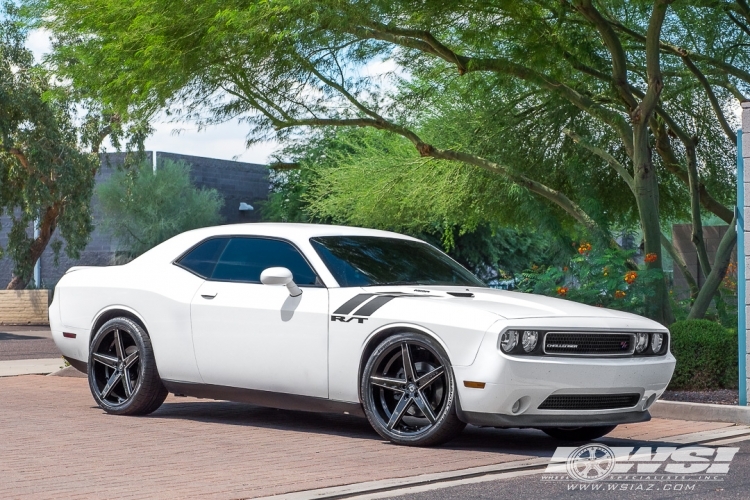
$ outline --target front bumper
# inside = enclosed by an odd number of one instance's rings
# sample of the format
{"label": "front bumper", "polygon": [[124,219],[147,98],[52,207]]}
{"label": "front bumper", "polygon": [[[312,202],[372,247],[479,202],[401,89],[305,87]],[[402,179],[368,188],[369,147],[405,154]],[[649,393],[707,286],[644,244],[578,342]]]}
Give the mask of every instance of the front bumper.
{"label": "front bumper", "polygon": [[[675,359],[671,354],[649,357],[615,357],[507,356],[497,349],[497,336],[487,333],[472,365],[453,367],[458,388],[459,418],[474,425],[505,427],[566,427],[612,425],[647,421],[651,418],[647,410],[666,388],[674,371]],[[633,407],[601,410],[543,410],[538,408],[550,395],[618,395],[636,394],[640,397]],[[482,389],[464,386],[467,381],[485,383]]]}
{"label": "front bumper", "polygon": [[603,414],[548,415],[531,414],[527,415],[507,415],[459,411],[459,418],[464,422],[479,426],[492,427],[531,427],[535,428],[554,427],[583,427],[616,425],[649,421],[651,417],[649,411],[632,411]]}

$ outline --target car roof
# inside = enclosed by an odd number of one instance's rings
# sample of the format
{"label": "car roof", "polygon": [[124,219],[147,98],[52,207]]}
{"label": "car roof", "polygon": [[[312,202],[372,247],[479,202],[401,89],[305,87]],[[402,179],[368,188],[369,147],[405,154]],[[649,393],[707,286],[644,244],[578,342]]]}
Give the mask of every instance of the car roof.
{"label": "car roof", "polygon": [[310,238],[322,236],[366,236],[396,238],[414,241],[420,241],[418,239],[392,232],[372,229],[343,226],[316,224],[284,223],[244,223],[200,228],[182,233],[149,250],[133,261],[141,263],[172,261],[197,244],[206,239],[219,236],[255,236],[284,239],[293,243],[307,255],[314,254],[309,242]]}
{"label": "car roof", "polygon": [[242,223],[196,229],[190,232],[203,237],[225,235],[251,235],[275,237],[287,239],[292,241],[307,240],[312,237],[327,236],[366,236],[398,238],[419,241],[414,238],[404,235],[388,231],[346,226],[318,224],[292,223]]}

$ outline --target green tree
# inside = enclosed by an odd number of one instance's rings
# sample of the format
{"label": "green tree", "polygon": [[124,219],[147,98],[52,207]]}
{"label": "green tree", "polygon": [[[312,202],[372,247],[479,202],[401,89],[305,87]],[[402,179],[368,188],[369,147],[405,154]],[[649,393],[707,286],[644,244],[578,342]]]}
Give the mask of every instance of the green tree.
{"label": "green tree", "polygon": [[[487,283],[510,280],[531,266],[561,263],[569,256],[570,242],[558,221],[546,206],[534,198],[505,192],[503,184],[495,178],[469,166],[458,170],[444,162],[421,158],[408,145],[392,134],[370,129],[328,129],[284,148],[278,155],[295,161],[272,163],[272,187],[269,199],[261,208],[264,219],[291,222],[315,222],[357,225],[407,233],[441,247]],[[507,203],[512,196],[516,203]]]}
{"label": "green tree", "polygon": [[[17,22],[13,5],[7,4],[0,18],[0,214],[10,216],[6,249],[0,249],[0,257],[4,252],[14,262],[13,275],[7,289],[24,289],[31,278],[34,264],[48,245],[53,234],[57,231],[65,241],[65,253],[75,259],[87,243],[92,226],[89,204],[99,163],[97,155],[83,152],[84,141],[82,131],[74,125],[72,118],[73,105],[63,93],[56,93],[49,81],[49,75],[34,64],[33,56],[25,47],[26,33]],[[33,223],[38,230],[38,237],[30,235]],[[59,255],[60,245],[54,245],[55,256]]]}
{"label": "green tree", "polygon": [[104,216],[102,226],[118,243],[121,251],[129,257],[135,257],[164,241],[184,231],[217,224],[221,222],[220,210],[224,201],[215,189],[196,188],[190,181],[190,169],[187,163],[168,161],[158,163],[157,173],[153,172],[151,165],[143,164],[136,170],[116,170],[108,181],[97,186],[97,196],[101,204]]}
{"label": "green tree", "polygon": [[[661,232],[660,196],[663,186],[680,189],[693,219],[694,241],[705,273],[710,276],[695,298],[698,315],[713,296],[726,268],[723,254],[710,266],[702,239],[701,210],[711,212],[731,224],[733,211],[725,205],[729,199],[712,189],[712,180],[731,177],[731,153],[736,140],[728,107],[750,89],[749,55],[745,47],[750,31],[750,10],[744,0],[708,2],[697,0],[673,4],[669,1],[513,0],[412,3],[392,0],[299,2],[219,1],[165,3],[154,0],[137,0],[128,4],[107,0],[37,0],[32,3],[44,25],[60,38],[54,59],[60,73],[119,113],[146,117],[165,108],[208,124],[240,117],[248,124],[251,140],[263,140],[270,132],[287,139],[302,127],[372,127],[404,137],[422,157],[473,166],[547,201],[592,232],[607,233],[587,210],[589,195],[567,191],[568,184],[538,171],[534,163],[472,143],[422,133],[415,125],[434,112],[425,92],[393,94],[359,69],[387,58],[396,63],[406,83],[416,75],[437,92],[453,79],[467,79],[467,88],[498,89],[491,108],[547,118],[552,107],[564,118],[566,128],[552,127],[535,139],[549,147],[548,155],[558,154],[570,140],[615,173],[621,186],[630,192],[648,253],[657,255],[648,268],[661,270],[663,245],[670,254],[675,252]],[[656,280],[654,300],[648,302],[648,316],[667,323],[672,319],[664,280]],[[517,132],[507,128],[493,138],[513,144]],[[731,251],[736,235],[730,228],[723,250]]]}

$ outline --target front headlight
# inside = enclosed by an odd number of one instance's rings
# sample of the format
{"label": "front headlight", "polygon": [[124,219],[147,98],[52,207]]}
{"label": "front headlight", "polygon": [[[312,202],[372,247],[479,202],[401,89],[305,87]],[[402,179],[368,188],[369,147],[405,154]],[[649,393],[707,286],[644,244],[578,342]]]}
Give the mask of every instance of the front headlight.
{"label": "front headlight", "polygon": [[649,335],[646,333],[637,333],[636,338],[635,351],[638,353],[642,353],[648,348],[649,340]]}
{"label": "front headlight", "polygon": [[656,354],[660,352],[662,348],[663,343],[664,335],[660,333],[654,333],[651,337],[651,348],[652,352]]}
{"label": "front headlight", "polygon": [[528,353],[534,350],[537,344],[538,340],[538,332],[534,331],[524,331],[521,341],[524,351]]}
{"label": "front headlight", "polygon": [[499,339],[500,348],[503,352],[508,353],[512,351],[518,343],[518,332],[513,330],[510,330],[503,332]]}

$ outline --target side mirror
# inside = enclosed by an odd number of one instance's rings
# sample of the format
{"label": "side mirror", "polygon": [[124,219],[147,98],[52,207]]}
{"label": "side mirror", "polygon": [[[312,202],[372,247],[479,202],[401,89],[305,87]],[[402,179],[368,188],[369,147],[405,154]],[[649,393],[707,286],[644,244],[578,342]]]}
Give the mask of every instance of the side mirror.
{"label": "side mirror", "polygon": [[287,288],[291,296],[294,297],[301,295],[302,291],[293,280],[293,275],[289,269],[282,267],[271,267],[273,268],[268,268],[263,271],[260,276],[261,283],[268,285],[285,285]]}

